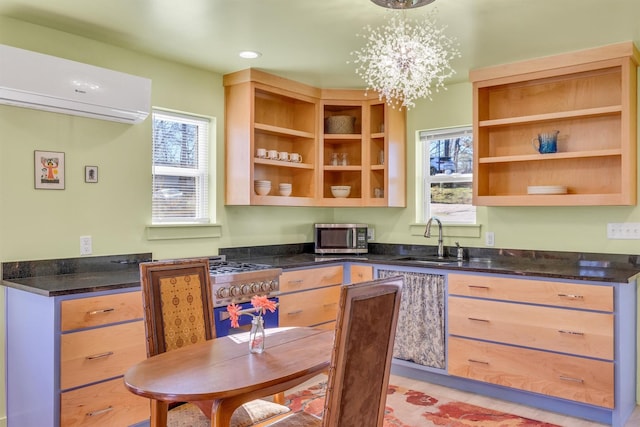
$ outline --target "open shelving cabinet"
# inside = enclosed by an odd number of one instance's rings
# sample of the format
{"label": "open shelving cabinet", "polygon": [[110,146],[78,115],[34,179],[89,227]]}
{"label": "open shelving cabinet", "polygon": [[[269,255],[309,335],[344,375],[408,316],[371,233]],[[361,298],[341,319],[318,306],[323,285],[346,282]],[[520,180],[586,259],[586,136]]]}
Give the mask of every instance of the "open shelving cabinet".
{"label": "open shelving cabinet", "polygon": [[[477,172],[474,182],[473,199],[475,205],[506,206],[636,205],[637,183],[636,135],[637,109],[637,70],[639,55],[634,43],[629,42],[609,46],[470,71],[474,100],[474,168]],[[532,143],[537,133],[559,131],[557,153],[539,154]],[[528,194],[528,186],[562,186],[567,188],[567,194]]]}
{"label": "open shelving cabinet", "polygon": [[[226,170],[225,201],[226,205],[332,206],[406,206],[405,142],[405,112],[392,109],[376,97],[366,96],[362,90],[322,90],[255,70],[249,69],[224,76],[225,96],[225,150]],[[325,133],[324,120],[335,115],[355,117],[355,124],[349,133]],[[279,152],[298,153],[303,157],[300,163],[257,157],[257,148]],[[350,195],[345,198],[334,198],[331,192],[331,185],[351,185]],[[258,195],[254,190],[254,180],[271,180],[271,191],[266,195]],[[278,184],[292,183],[292,195],[279,196]],[[347,162],[332,163],[332,154],[346,154]]]}

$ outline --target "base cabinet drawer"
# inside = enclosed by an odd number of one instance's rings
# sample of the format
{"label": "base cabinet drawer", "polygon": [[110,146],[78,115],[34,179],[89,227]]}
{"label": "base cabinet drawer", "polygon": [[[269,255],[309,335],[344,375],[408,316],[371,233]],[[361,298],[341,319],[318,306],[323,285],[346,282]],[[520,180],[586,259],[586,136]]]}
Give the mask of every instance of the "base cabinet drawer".
{"label": "base cabinet drawer", "polygon": [[340,285],[303,292],[279,296],[279,326],[285,327],[290,326],[310,326],[322,323],[336,320],[341,286]]}
{"label": "base cabinet drawer", "polygon": [[128,323],[66,334],[61,336],[60,351],[60,387],[64,390],[124,374],[127,369],[134,364],[146,358],[145,333],[143,321],[137,321]]}
{"label": "base cabinet drawer", "polygon": [[614,315],[610,313],[599,313],[552,307],[546,307],[448,296],[449,317],[449,334],[505,343],[609,360],[614,360]]}
{"label": "base cabinet drawer", "polygon": [[284,272],[280,277],[280,291],[281,293],[302,291],[321,287],[342,284],[343,278],[343,267],[340,265],[336,266],[331,266],[289,271]]}
{"label": "base cabinet drawer", "polygon": [[61,330],[65,331],[92,327],[137,319],[142,319],[143,315],[141,291],[136,291],[117,294],[107,295],[69,300],[61,302]]}
{"label": "base cabinet drawer", "polygon": [[589,359],[478,341],[450,336],[448,350],[448,373],[452,375],[543,394],[607,408],[614,408],[614,362]]}
{"label": "base cabinet drawer", "polygon": [[124,386],[122,377],[112,380],[67,392],[61,393],[61,426],[68,427],[78,427],[82,426],[101,427],[126,426],[136,424],[150,417],[150,404],[148,399],[137,396],[127,390]]}
{"label": "base cabinet drawer", "polygon": [[549,281],[513,278],[507,278],[462,274],[448,274],[448,294],[501,300],[505,300],[570,308],[613,312],[614,308],[613,297],[614,290],[612,286],[586,285]]}

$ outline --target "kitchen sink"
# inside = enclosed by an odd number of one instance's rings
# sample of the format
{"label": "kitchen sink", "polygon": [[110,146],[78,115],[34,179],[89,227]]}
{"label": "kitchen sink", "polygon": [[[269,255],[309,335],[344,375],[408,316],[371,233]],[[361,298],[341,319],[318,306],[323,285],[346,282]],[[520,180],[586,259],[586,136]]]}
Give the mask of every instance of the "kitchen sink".
{"label": "kitchen sink", "polygon": [[402,257],[393,259],[396,261],[404,261],[417,263],[431,265],[447,265],[452,264],[457,262],[457,260],[453,258],[445,258],[441,259],[436,257],[426,257],[410,256]]}

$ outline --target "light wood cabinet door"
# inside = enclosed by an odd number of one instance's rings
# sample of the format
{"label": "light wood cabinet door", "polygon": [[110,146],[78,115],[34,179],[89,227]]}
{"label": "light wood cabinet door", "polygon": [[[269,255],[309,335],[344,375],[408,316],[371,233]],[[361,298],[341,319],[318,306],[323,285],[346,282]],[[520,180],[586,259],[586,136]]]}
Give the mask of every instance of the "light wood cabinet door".
{"label": "light wood cabinet door", "polygon": [[342,284],[343,278],[343,269],[342,265],[320,267],[300,270],[286,271],[281,274],[280,279],[280,292],[284,293],[302,291],[322,287]]}
{"label": "light wood cabinet door", "polygon": [[485,300],[448,296],[449,322],[449,334],[548,350],[609,360],[614,359],[614,316],[609,313],[599,313]]}
{"label": "light wood cabinet door", "polygon": [[64,334],[60,337],[60,388],[64,390],[124,374],[129,367],[146,358],[146,345],[144,324],[141,320],[117,325]]}
{"label": "light wood cabinet door", "polygon": [[608,286],[575,284],[552,281],[536,280],[460,274],[448,274],[448,295],[454,295],[548,305],[571,308],[613,312],[613,303],[614,287]]}
{"label": "light wood cabinet door", "polygon": [[502,345],[454,337],[449,338],[448,364],[448,372],[452,375],[576,401],[607,408],[615,408],[614,391],[614,366],[613,362],[582,358],[554,353]]}
{"label": "light wood cabinet door", "polygon": [[311,326],[336,320],[341,286],[332,286],[303,292],[279,296],[279,326]]}
{"label": "light wood cabinet door", "polygon": [[66,427],[106,427],[134,425],[150,417],[150,404],[148,399],[137,396],[127,390],[124,386],[122,378],[117,379],[62,393],[60,404],[60,425]]}
{"label": "light wood cabinet door", "polygon": [[364,265],[350,265],[350,283],[357,283],[362,282],[369,281],[373,280],[373,267]]}
{"label": "light wood cabinet door", "polygon": [[61,301],[61,330],[66,331],[92,327],[125,321],[143,318],[142,297],[139,291],[100,296]]}

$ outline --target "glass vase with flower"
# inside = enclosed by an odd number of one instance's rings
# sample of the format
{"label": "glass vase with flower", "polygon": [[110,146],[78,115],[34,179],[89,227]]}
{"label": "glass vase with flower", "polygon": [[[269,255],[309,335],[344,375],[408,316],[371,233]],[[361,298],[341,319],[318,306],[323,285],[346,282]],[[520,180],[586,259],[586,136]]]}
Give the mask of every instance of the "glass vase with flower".
{"label": "glass vase with flower", "polygon": [[266,296],[254,296],[251,301],[253,308],[243,309],[239,306],[235,304],[228,304],[227,309],[231,322],[231,326],[235,328],[239,327],[238,318],[242,315],[249,315],[253,316],[251,327],[249,334],[249,349],[251,353],[261,353],[264,351],[265,337],[264,323],[263,316],[267,310],[273,313],[277,307],[277,303],[268,299]]}

